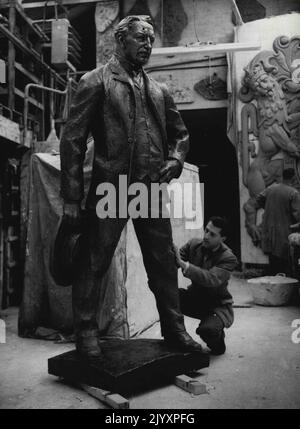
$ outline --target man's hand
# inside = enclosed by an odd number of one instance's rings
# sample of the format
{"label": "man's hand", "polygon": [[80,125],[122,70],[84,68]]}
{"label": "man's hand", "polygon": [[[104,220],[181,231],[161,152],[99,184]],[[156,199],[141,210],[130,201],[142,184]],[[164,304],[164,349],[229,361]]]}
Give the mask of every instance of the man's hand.
{"label": "man's hand", "polygon": [[180,248],[179,252],[181,259],[185,262],[189,261],[188,260],[188,257],[185,251],[184,252],[184,248]]}
{"label": "man's hand", "polygon": [[159,182],[162,183],[169,183],[174,177],[178,177],[180,174],[182,167],[179,161],[174,159],[170,159],[172,160],[167,160],[164,164],[159,173],[160,175]]}
{"label": "man's hand", "polygon": [[182,259],[179,251],[177,247],[174,243],[173,245],[173,249],[175,254],[175,258],[176,266],[184,270],[187,266],[187,262],[186,262]]}
{"label": "man's hand", "polygon": [[64,218],[69,225],[72,226],[79,226],[81,221],[81,208],[80,203],[66,203],[65,201],[63,208],[63,214]]}

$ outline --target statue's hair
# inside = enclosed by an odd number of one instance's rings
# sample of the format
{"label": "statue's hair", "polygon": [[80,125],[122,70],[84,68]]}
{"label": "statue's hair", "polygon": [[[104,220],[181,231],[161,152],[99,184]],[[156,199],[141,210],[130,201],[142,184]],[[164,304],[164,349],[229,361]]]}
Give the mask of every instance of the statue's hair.
{"label": "statue's hair", "polygon": [[120,36],[126,37],[128,33],[132,28],[136,22],[144,22],[149,24],[153,26],[153,24],[150,16],[146,15],[130,15],[122,19],[115,28],[114,35],[117,42]]}

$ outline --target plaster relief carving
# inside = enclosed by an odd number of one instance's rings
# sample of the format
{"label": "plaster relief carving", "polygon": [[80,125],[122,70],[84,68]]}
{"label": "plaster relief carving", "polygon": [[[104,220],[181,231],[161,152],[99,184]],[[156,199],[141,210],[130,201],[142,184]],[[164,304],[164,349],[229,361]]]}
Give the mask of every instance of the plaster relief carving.
{"label": "plaster relief carving", "polygon": [[153,21],[153,15],[152,17],[151,12],[148,6],[148,1],[146,0],[137,0],[129,11],[128,14],[129,15],[150,15]]}
{"label": "plaster relief carving", "polygon": [[175,103],[179,104],[182,103],[193,103],[194,101],[193,92],[191,88],[187,86],[183,86],[180,81],[174,78],[173,78],[172,74],[167,75],[163,74],[162,74],[154,76],[156,81],[166,84],[170,92],[174,99]]}
{"label": "plaster relief carving", "polygon": [[152,17],[156,17],[159,12],[161,5],[161,0],[148,0],[148,6]]}
{"label": "plaster relief carving", "polygon": [[245,69],[245,74],[239,96],[242,101],[246,103],[241,112],[242,130],[242,162],[243,182],[249,192],[249,198],[244,207],[246,218],[246,228],[254,243],[258,245],[259,229],[255,223],[256,216],[255,197],[268,186],[276,181],[281,181],[283,168],[291,167],[295,168],[295,186],[300,188],[299,172],[300,146],[300,84],[299,80],[300,72],[300,37],[294,37],[290,39],[283,35],[275,39],[273,46],[274,51],[263,51],[256,55]]}
{"label": "plaster relief carving", "polygon": [[101,2],[96,4],[95,16],[96,30],[101,33],[105,32],[114,22],[118,16],[119,10],[119,2],[117,1],[107,1],[104,3]]}
{"label": "plaster relief carving", "polygon": [[[161,15],[162,11],[161,7],[158,14],[156,15],[155,20],[156,27],[163,41],[163,46],[178,46],[180,41],[183,30],[187,27],[188,23],[188,18],[182,4],[182,0],[164,0],[163,5],[163,29],[161,29]],[[161,34],[161,30],[163,30],[163,34]]]}
{"label": "plaster relief carving", "polygon": [[151,17],[155,27],[155,30],[163,41],[163,46],[175,46],[179,45],[182,33],[188,24],[188,18],[182,4],[182,0],[163,0],[163,9],[161,0],[137,0],[135,1],[131,0],[125,3],[124,10],[125,15],[139,15],[139,14],[152,16]]}
{"label": "plaster relief carving", "polygon": [[113,0],[109,1],[103,1],[96,4],[95,15],[95,20],[97,35],[97,65],[103,64],[107,62],[111,56],[113,52],[113,30],[114,24],[118,23],[119,7],[119,0]]}
{"label": "plaster relief carving", "polygon": [[204,79],[197,82],[194,86],[195,91],[200,94],[204,98],[210,100],[220,100],[227,99],[227,83],[219,77],[215,71],[212,76],[208,76]]}

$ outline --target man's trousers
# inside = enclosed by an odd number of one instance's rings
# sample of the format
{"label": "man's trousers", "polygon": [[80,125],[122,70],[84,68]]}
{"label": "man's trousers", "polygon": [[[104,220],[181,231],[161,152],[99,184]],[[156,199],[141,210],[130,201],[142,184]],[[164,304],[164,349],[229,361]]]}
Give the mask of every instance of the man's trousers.
{"label": "man's trousers", "polygon": [[219,305],[206,301],[200,299],[199,296],[193,287],[186,289],[179,289],[181,310],[183,314],[193,318],[199,319],[201,322],[196,331],[207,344],[217,343],[223,336],[224,328],[228,328],[232,325],[234,317],[233,313],[232,304]]}

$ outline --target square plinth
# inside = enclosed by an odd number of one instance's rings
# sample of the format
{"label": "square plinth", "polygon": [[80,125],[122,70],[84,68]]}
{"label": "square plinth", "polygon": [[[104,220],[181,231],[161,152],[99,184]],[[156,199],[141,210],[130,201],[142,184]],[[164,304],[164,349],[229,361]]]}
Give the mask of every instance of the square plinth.
{"label": "square plinth", "polygon": [[48,370],[49,374],[54,375],[75,383],[81,383],[107,390],[115,393],[128,394],[138,391],[145,390],[169,382],[173,382],[175,376],[181,374],[203,368],[209,366],[209,357],[206,353],[198,352],[183,352],[167,347],[163,340],[147,339],[139,339],[135,340],[109,340],[101,342],[101,348],[104,356],[100,359],[88,360],[81,357],[75,350],[53,357],[48,360]]}

